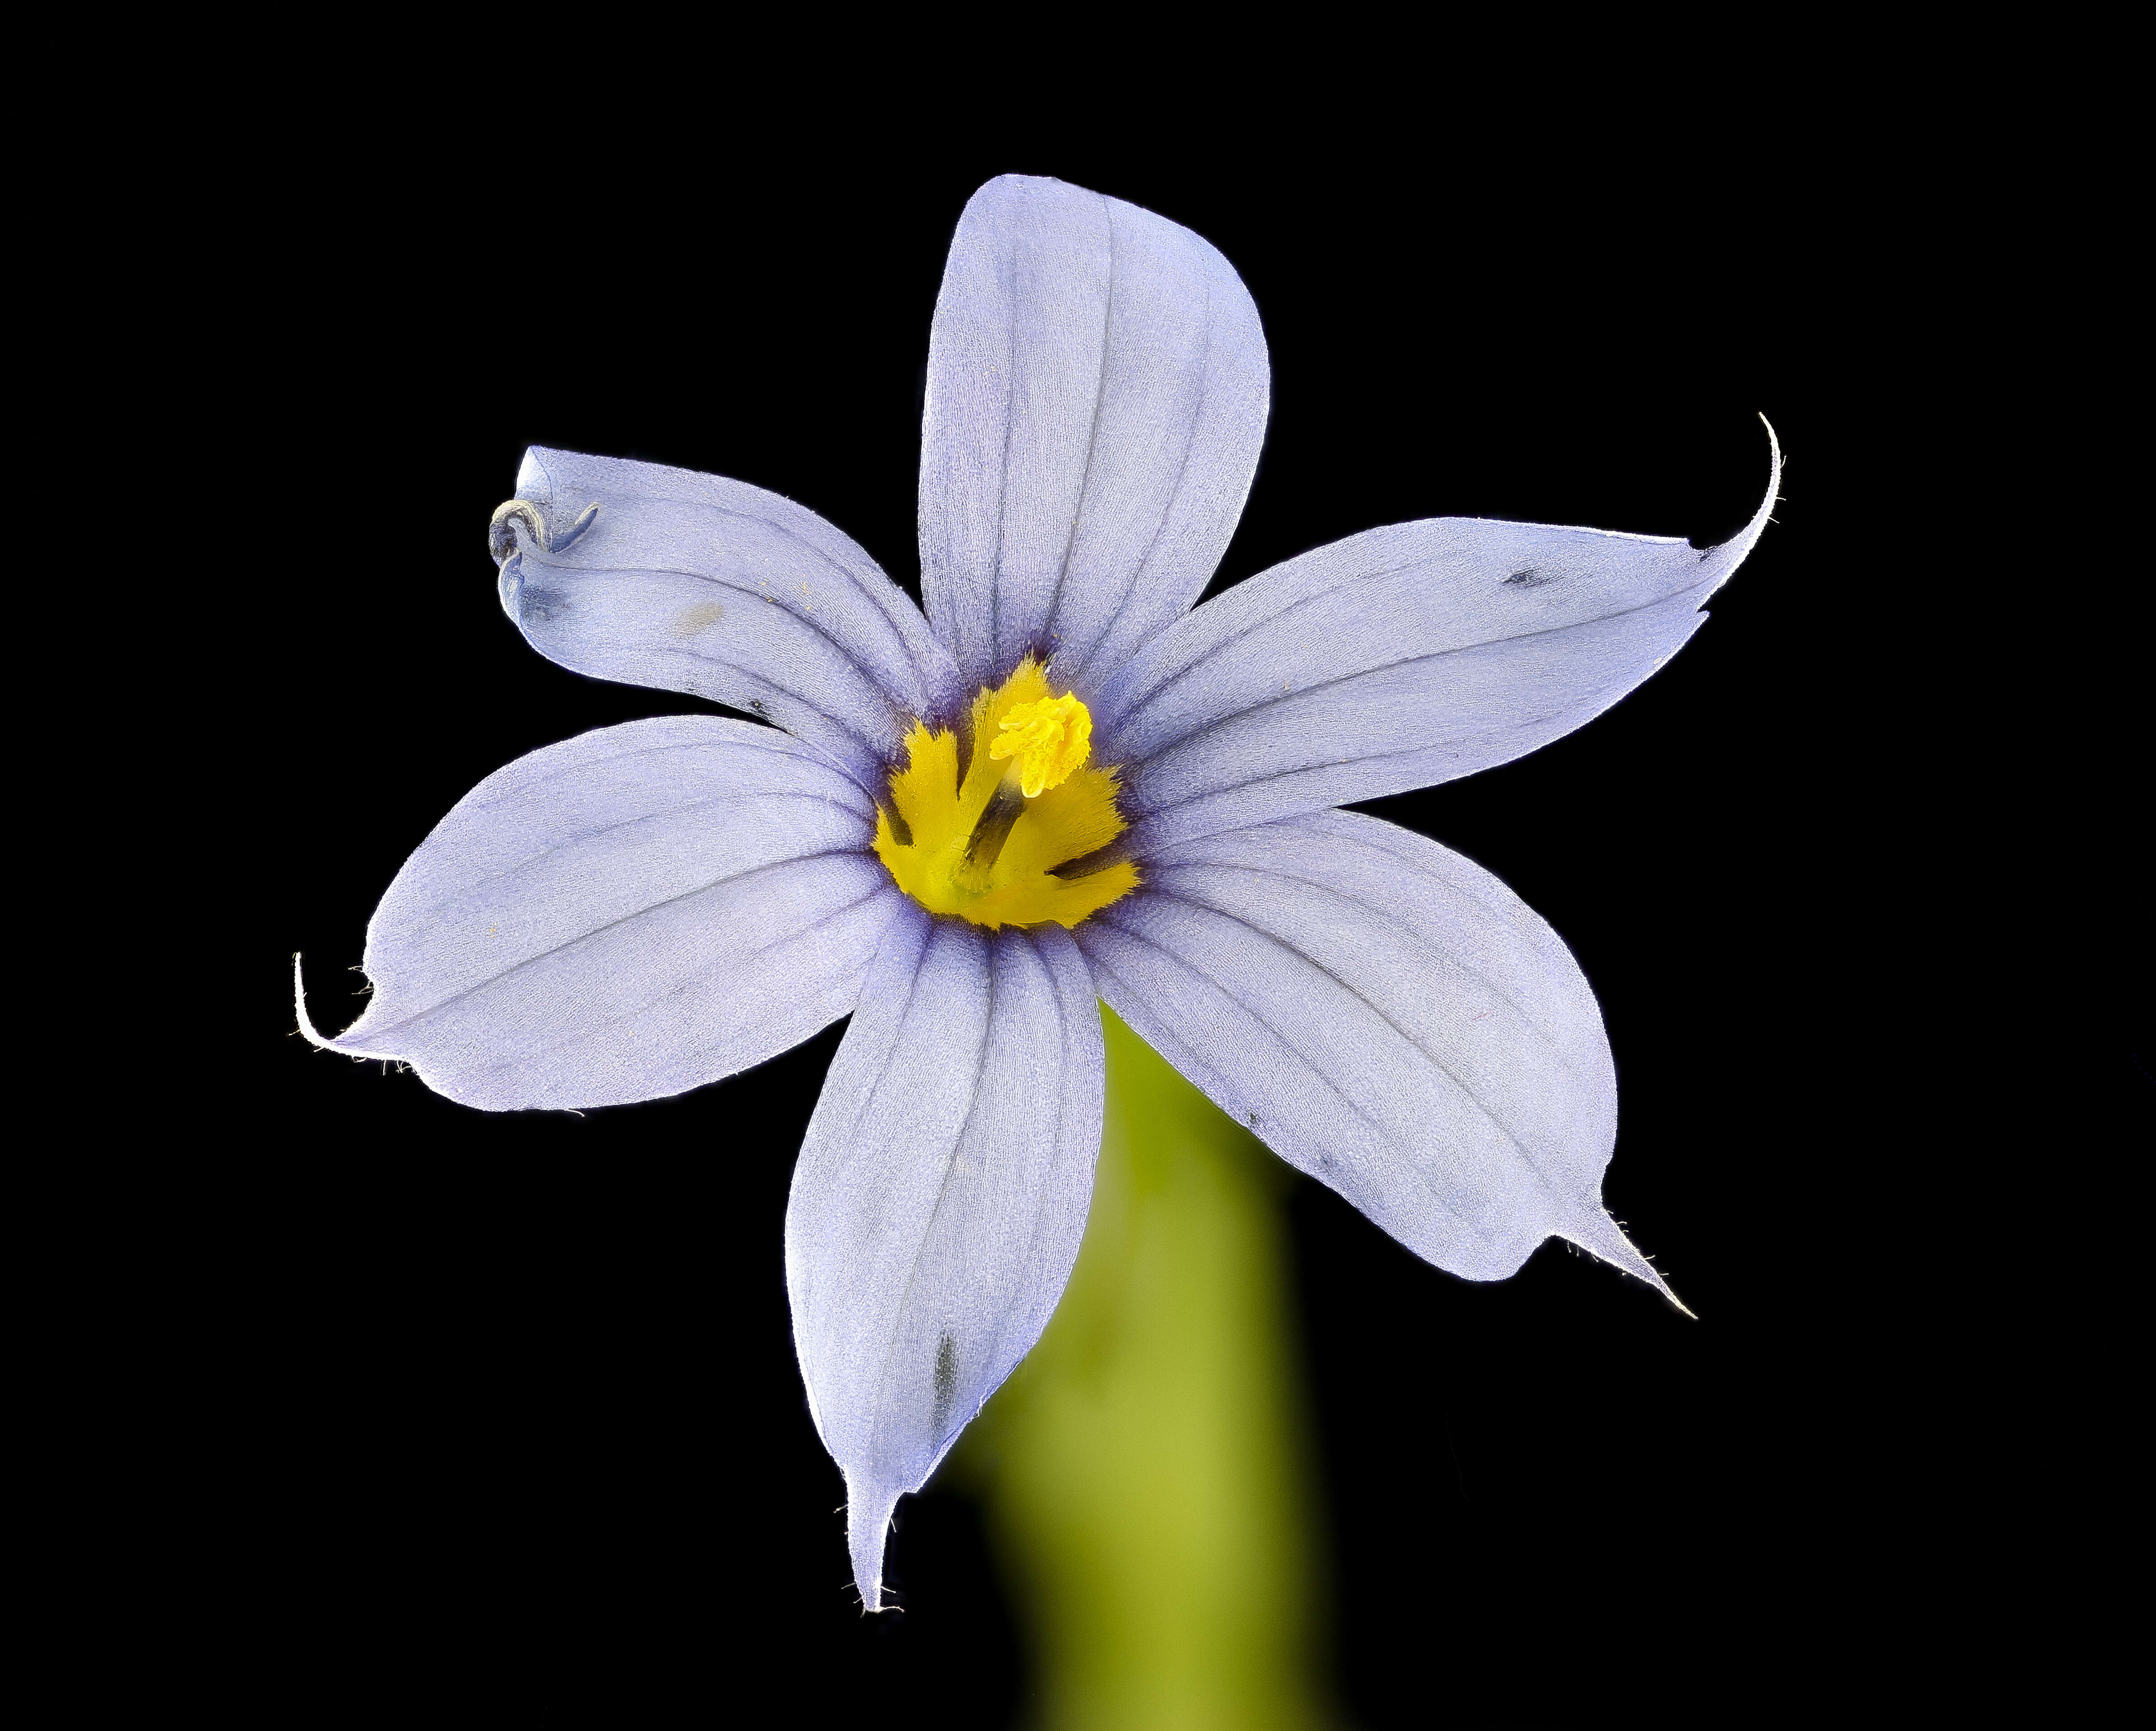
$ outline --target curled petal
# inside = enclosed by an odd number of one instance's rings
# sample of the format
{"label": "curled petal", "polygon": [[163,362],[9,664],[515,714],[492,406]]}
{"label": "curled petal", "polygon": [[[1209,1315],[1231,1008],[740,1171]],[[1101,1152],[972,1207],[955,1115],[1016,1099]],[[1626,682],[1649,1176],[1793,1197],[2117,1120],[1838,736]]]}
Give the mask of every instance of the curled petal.
{"label": "curled petal", "polygon": [[1117,857],[1142,858],[1173,841],[1441,783],[1518,758],[1585,723],[1651,675],[1705,623],[1699,607],[1741,562],[1766,525],[1781,465],[1770,429],[1771,483],[1754,518],[1732,541],[1702,552],[1681,541],[1470,519],[1441,519],[1373,530],[1300,556],[1218,596],[1173,626],[1111,680],[1092,706],[1099,760],[1122,765],[1130,832],[1115,845]]}
{"label": "curled petal", "polygon": [[490,534],[503,608],[538,651],[564,665],[599,678],[687,692],[759,716],[817,745],[870,789],[877,787],[914,717],[954,715],[959,694],[955,670],[917,609],[855,542],[811,511],[774,494],[733,480],[651,464],[532,448],[517,475],[517,497],[497,511]]}
{"label": "curled petal", "polygon": [[1434,842],[1366,815],[1328,812],[1171,845],[1149,861],[1145,890],[1106,910],[1075,933],[1108,1004],[1202,1090],[1298,1169],[1322,1179],[1426,1261],[1471,1280],[1508,1276],[1548,1235],[1558,1234],[1661,1287],[1661,1278],[1612,1222],[1598,1199],[1617,1122],[1614,1068],[1595,999],[1574,960],[1551,928],[1491,875]]}
{"label": "curled petal", "polygon": [[1085,1225],[1101,1129],[1104,1057],[1098,1009],[1089,972],[1068,934],[1057,927],[998,932],[931,917],[909,903],[892,924],[821,1094],[796,1169],[787,1219],[787,1266],[798,1352],[820,1436],[847,1477],[850,1554],[865,1608],[879,1609],[884,1538],[898,1496],[920,1487],[952,1442],[1040,1334],[1067,1282]]}
{"label": "curled petal", "polygon": [[615,1104],[679,1093],[765,1061],[849,1011],[900,895],[868,849],[875,812],[859,788],[813,748],[773,729],[719,718],[689,717],[641,722],[592,732],[522,758],[485,780],[454,808],[401,869],[370,922],[363,967],[374,989],[365,1013],[343,1035],[317,1042],[353,1055],[406,1061],[439,1092],[486,1109]]}
{"label": "curled petal", "polygon": [[952,245],[932,326],[919,491],[923,594],[929,615],[972,685],[996,686],[1027,650],[1053,661],[1058,688],[1086,691],[1188,608],[1210,577],[1239,519],[1261,444],[1269,401],[1270,367],[1255,307],[1231,265],[1203,239],[1151,212],[1053,180],[1009,176],[987,183],[969,201]]}

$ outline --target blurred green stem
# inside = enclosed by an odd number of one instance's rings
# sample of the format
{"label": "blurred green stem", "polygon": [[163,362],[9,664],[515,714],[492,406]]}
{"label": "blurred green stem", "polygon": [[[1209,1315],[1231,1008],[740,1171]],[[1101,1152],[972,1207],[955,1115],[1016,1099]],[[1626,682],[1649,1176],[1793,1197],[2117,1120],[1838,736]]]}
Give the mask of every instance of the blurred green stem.
{"label": "blurred green stem", "polygon": [[1088,1225],[1071,1282],[1045,1335],[986,1410],[962,1466],[985,1489],[997,1544],[1028,1625],[1036,1662],[1035,1718],[1045,1731],[1229,1731],[1313,1727],[1329,1722],[1317,1681],[1318,1603],[1288,1293],[1288,1253],[1280,1205],[1288,1171],[1103,1007],[1106,1058],[1106,1126]]}

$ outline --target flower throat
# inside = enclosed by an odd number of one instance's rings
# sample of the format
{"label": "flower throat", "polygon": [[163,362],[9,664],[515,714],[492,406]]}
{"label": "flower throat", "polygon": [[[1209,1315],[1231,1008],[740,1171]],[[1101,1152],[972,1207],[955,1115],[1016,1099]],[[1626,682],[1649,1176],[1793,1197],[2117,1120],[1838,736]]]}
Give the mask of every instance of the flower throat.
{"label": "flower throat", "polygon": [[1060,877],[1055,869],[1095,852],[1127,827],[1116,808],[1116,772],[1089,766],[1091,717],[1075,695],[1052,696],[1045,669],[1028,655],[998,690],[981,690],[971,711],[970,760],[961,777],[959,737],[916,723],[906,741],[909,762],[891,776],[888,802],[880,812],[874,849],[900,886],[929,912],[986,926],[1075,925],[1137,886],[1137,866],[1122,861],[1081,876]]}

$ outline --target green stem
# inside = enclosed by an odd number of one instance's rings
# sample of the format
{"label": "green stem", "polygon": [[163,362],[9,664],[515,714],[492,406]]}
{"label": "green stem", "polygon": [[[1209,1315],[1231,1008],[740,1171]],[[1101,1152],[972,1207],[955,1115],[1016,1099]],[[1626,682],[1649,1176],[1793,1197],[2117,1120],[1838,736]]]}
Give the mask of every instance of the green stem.
{"label": "green stem", "polygon": [[1306,1728],[1328,1723],[1316,1678],[1314,1557],[1287,1299],[1287,1250],[1279,1205],[1286,1169],[1103,1007],[1107,1065],[1105,1132],[1089,1222],[1072,1280],[1045,1334],[977,1424],[963,1467],[986,1490],[995,1538],[1031,1634],[1037,1672],[1036,1719],[1046,1731]]}

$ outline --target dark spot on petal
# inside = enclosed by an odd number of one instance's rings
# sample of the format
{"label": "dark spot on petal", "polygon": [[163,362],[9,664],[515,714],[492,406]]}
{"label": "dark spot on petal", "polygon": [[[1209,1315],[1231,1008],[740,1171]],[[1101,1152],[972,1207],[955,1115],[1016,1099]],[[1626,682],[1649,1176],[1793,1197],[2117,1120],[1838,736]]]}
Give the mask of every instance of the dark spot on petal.
{"label": "dark spot on petal", "polygon": [[934,1406],[931,1431],[940,1438],[956,1398],[957,1367],[954,1338],[947,1331],[939,1339],[933,1373]]}
{"label": "dark spot on petal", "polygon": [[1526,588],[1537,587],[1553,580],[1553,577],[1540,573],[1533,568],[1526,568],[1516,572],[1502,580],[1505,585]]}
{"label": "dark spot on petal", "polygon": [[571,609],[571,598],[563,592],[539,590],[526,586],[519,596],[520,616],[526,620],[536,619],[542,623],[550,623]]}

